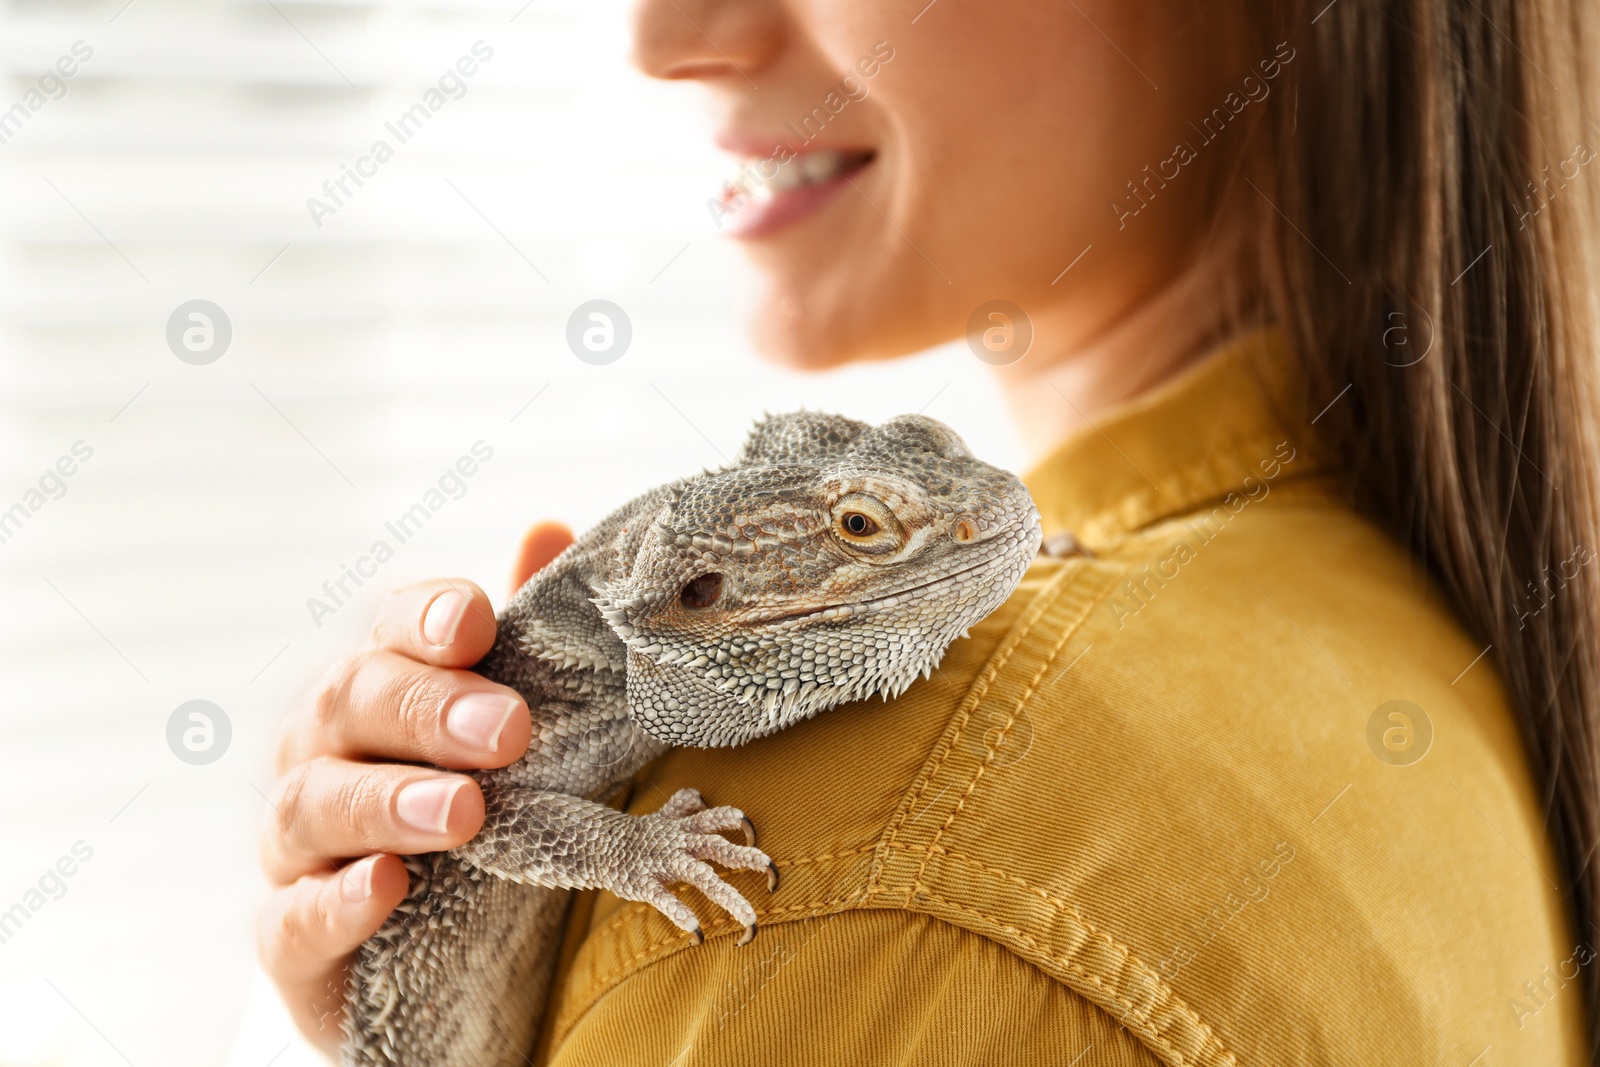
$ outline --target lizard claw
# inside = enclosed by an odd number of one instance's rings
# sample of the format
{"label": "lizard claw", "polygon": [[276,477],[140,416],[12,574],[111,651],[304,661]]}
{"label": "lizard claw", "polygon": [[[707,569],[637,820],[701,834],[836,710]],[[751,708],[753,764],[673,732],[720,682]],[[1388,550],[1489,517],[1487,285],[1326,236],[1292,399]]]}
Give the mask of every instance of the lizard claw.
{"label": "lizard claw", "polygon": [[673,795],[661,808],[631,824],[636,829],[624,849],[614,879],[604,886],[621,896],[650,904],[700,944],[704,936],[694,912],[666,887],[677,882],[694,887],[744,927],[738,945],[746,945],[754,938],[757,922],[756,912],[742,894],[722,880],[711,863],[730,868],[765,872],[769,893],[778,886],[777,867],[765,853],[750,845],[738,845],[721,834],[740,829],[747,841],[754,841],[754,827],[741,810],[727,806],[707,808],[697,792],[684,788]]}

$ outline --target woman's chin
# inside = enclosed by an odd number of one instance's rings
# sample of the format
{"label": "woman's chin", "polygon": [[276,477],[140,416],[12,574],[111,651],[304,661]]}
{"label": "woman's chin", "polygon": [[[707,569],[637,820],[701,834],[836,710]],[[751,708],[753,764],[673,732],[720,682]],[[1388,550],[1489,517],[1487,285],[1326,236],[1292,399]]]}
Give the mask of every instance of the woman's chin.
{"label": "woman's chin", "polygon": [[847,364],[897,358],[915,350],[911,348],[887,348],[869,343],[845,330],[830,330],[813,322],[799,323],[771,318],[758,318],[753,320],[748,332],[756,351],[767,361],[784,368],[803,371],[823,371]]}
{"label": "woman's chin", "polygon": [[800,370],[824,370],[856,357],[841,331],[802,296],[779,294],[769,290],[757,292],[745,309],[745,332],[755,349],[766,361],[785,368]]}
{"label": "woman's chin", "polygon": [[927,331],[886,329],[894,316],[861,315],[861,307],[874,304],[870,295],[849,302],[849,307],[834,306],[816,296],[802,296],[791,293],[780,296],[763,292],[746,307],[745,332],[755,349],[766,361],[785,368],[808,371],[822,371],[850,363],[895,359],[935,345],[944,339]]}
{"label": "woman's chin", "polygon": [[751,330],[751,340],[760,356],[768,362],[786,369],[805,371],[817,371],[826,370],[861,358],[847,348],[809,336],[801,336],[802,330],[765,323]]}

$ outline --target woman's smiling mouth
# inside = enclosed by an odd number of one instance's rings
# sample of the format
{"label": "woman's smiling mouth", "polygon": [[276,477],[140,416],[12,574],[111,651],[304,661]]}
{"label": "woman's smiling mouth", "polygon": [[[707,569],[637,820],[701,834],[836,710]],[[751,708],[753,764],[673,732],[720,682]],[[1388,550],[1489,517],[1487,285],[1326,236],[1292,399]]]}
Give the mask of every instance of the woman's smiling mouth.
{"label": "woman's smiling mouth", "polygon": [[741,164],[738,177],[725,185],[722,199],[727,223],[725,233],[736,238],[751,239],[770,235],[816,212],[877,158],[872,149],[824,148],[795,153],[784,148],[762,159],[747,159]]}

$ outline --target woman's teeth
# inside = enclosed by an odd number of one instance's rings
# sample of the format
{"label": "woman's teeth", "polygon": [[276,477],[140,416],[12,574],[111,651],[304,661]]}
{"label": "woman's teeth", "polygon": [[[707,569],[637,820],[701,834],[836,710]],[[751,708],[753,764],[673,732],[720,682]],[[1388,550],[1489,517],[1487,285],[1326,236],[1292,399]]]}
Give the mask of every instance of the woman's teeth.
{"label": "woman's teeth", "polygon": [[754,199],[767,199],[784,192],[829,182],[870,162],[874,153],[861,151],[819,150],[792,157],[781,162],[774,158],[748,162],[742,165],[740,174],[733,184],[739,191]]}

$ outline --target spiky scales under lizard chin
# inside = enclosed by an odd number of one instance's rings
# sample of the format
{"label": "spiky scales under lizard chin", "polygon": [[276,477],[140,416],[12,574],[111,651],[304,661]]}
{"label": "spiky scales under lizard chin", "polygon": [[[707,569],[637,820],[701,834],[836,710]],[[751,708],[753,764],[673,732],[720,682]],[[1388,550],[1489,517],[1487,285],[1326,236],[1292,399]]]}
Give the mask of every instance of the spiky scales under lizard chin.
{"label": "spiky scales under lizard chin", "polygon": [[[687,882],[755,934],[756,914],[746,899],[719,878],[710,864],[764,871],[773,890],[777,872],[738,808],[709,807],[690,789],[648,816],[629,816],[599,802],[669,747],[741,745],[843,703],[875,695],[888,699],[934,669],[949,644],[1009,597],[1040,545],[1039,517],[1020,480],[975,458],[952,430],[925,416],[901,416],[876,427],[837,416],[801,412],[759,422],[733,464],[646,493],[615,512],[526,585],[501,616],[499,637],[478,671],[523,693],[534,715],[534,733],[526,756],[512,767],[477,774],[488,809],[483,831],[461,849],[409,860],[414,882],[404,904],[361,950],[353,970],[345,1063],[480,1066],[521,1063],[541,1014],[570,889],[599,888],[649,904],[696,939],[703,937],[696,914],[666,886]],[[720,834],[744,832],[743,845]]]}

